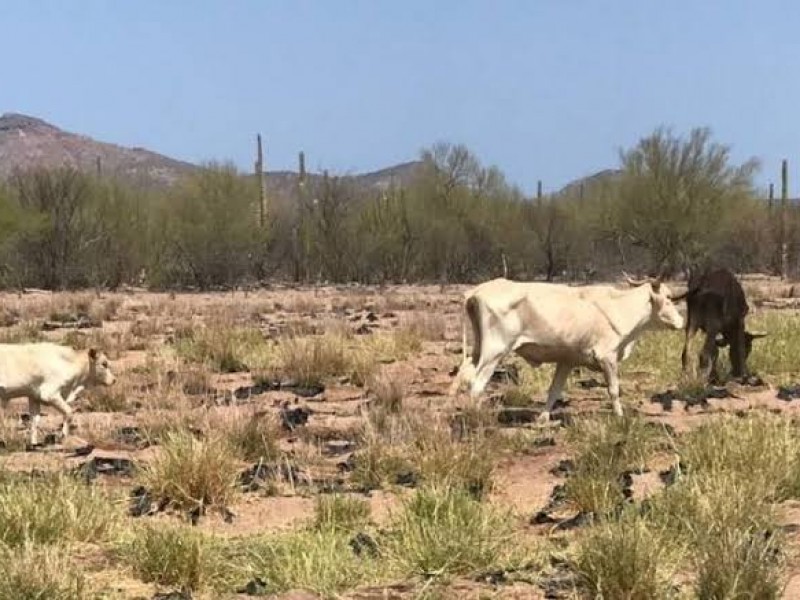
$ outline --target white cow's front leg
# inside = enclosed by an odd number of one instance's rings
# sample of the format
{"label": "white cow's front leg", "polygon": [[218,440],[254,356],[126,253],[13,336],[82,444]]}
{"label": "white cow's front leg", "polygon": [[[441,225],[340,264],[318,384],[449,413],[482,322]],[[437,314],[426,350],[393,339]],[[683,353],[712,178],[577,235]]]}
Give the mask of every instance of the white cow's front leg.
{"label": "white cow's front leg", "polygon": [[615,415],[619,416],[623,416],[622,407],[619,398],[618,364],[615,358],[609,357],[599,361],[601,369],[602,369],[612,404],[612,408]]}
{"label": "white cow's front leg", "polygon": [[548,391],[546,406],[544,411],[539,415],[538,420],[544,423],[548,422],[555,403],[563,397],[563,390],[567,380],[571,368],[569,364],[558,363]]}
{"label": "white cow's front leg", "polygon": [[41,399],[45,403],[53,407],[61,414],[63,419],[62,426],[62,437],[67,437],[70,432],[70,423],[71,425],[73,411],[70,405],[64,400],[59,391],[49,391],[47,394],[43,393]]}

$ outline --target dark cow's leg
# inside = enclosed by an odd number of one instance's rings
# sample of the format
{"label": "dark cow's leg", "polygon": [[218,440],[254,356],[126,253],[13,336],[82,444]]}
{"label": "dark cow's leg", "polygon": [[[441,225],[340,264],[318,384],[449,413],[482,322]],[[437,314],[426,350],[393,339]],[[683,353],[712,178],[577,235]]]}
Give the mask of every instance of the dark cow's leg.
{"label": "dark cow's leg", "polygon": [[717,363],[718,350],[716,341],[717,331],[709,328],[706,332],[706,336],[703,347],[700,354],[699,364],[702,377],[706,381],[716,380],[718,378],[716,362]]}
{"label": "dark cow's leg", "polygon": [[689,321],[686,328],[684,344],[681,356],[682,366],[683,373],[687,373],[689,368],[689,355],[688,353],[690,340],[694,337],[696,330],[694,324]]}
{"label": "dark cow's leg", "polygon": [[734,378],[741,378],[747,375],[745,352],[746,341],[745,337],[744,324],[741,323],[726,332],[726,336],[729,341],[729,355],[731,366],[731,373]]}

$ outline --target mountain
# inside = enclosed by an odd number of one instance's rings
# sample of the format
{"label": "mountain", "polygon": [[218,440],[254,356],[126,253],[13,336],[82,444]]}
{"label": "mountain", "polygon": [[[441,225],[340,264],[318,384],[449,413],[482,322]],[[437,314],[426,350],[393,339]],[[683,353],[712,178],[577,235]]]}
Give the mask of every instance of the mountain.
{"label": "mountain", "polygon": [[88,137],[65,131],[38,118],[14,113],[0,114],[0,177],[6,177],[16,168],[72,166],[81,170],[96,170],[99,164],[103,172],[134,182],[168,185],[175,182],[180,176],[196,169],[195,165],[140,148],[129,148],[109,143],[100,142]]}
{"label": "mountain", "polygon": [[[197,165],[175,159],[141,148],[131,148],[95,140],[89,137],[63,130],[39,118],[15,113],[0,114],[0,179],[7,177],[17,168],[72,166],[81,170],[95,172],[99,166],[103,173],[113,175],[133,183],[158,186],[171,185],[183,176],[201,168]],[[415,161],[396,165],[373,172],[345,176],[356,185],[376,189],[385,189],[393,182],[398,185],[409,184],[421,162]],[[296,171],[272,171],[267,173],[267,188],[270,193],[280,195],[293,193],[297,179]],[[322,175],[309,173],[309,181],[313,182]]]}
{"label": "mountain", "polygon": [[584,177],[574,180],[563,187],[555,194],[559,196],[571,196],[580,194],[581,187],[583,187],[584,194],[589,193],[591,190],[604,185],[614,183],[620,178],[622,171],[618,169],[605,169]]}

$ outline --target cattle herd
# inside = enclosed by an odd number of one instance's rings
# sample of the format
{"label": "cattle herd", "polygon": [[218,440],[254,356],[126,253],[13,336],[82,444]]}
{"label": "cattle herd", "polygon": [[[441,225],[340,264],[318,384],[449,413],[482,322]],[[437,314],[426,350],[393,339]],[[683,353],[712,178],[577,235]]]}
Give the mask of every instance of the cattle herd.
{"label": "cattle herd", "polygon": [[[710,381],[718,382],[717,359],[719,347],[729,347],[732,377],[747,377],[746,363],[754,340],[767,334],[746,332],[744,320],[749,310],[741,284],[729,270],[722,268],[695,271],[690,275],[686,293],[676,296],[658,279],[636,280],[626,276],[630,289],[620,289],[606,285],[572,286],[551,283],[519,282],[498,278],[472,288],[464,295],[463,359],[449,393],[454,396],[465,384],[474,399],[483,392],[498,364],[513,351],[533,367],[546,363],[555,363],[556,367],[547,395],[546,407],[540,416],[541,421],[548,421],[556,402],[561,398],[568,375],[575,367],[585,367],[603,374],[615,415],[622,415],[619,393],[618,365],[629,356],[642,333],[651,329],[685,329],[685,341],[681,359],[684,372],[689,370],[688,343],[697,331],[704,331],[706,338],[699,359],[700,372]],[[471,326],[474,342],[471,357],[467,355],[467,321]],[[677,310],[674,302],[686,300],[687,314],[685,319]]]}
{"label": "cattle herd", "polygon": [[[450,389],[451,396],[467,385],[472,398],[480,396],[500,362],[513,351],[534,367],[555,362],[556,368],[540,420],[547,421],[557,401],[561,398],[568,375],[574,367],[585,367],[603,374],[615,415],[622,415],[619,393],[618,365],[630,355],[638,338],[649,329],[685,329],[686,337],[682,357],[684,371],[690,366],[687,352],[689,340],[699,330],[707,336],[700,355],[700,368],[710,380],[719,380],[716,364],[718,347],[729,347],[733,377],[747,376],[746,362],[754,339],[767,334],[746,332],[744,322],[748,307],[742,287],[733,274],[725,268],[692,273],[685,294],[676,297],[659,279],[635,280],[627,276],[628,290],[606,285],[573,286],[551,283],[521,282],[498,278],[473,287],[464,295],[463,360]],[[62,434],[68,434],[72,415],[71,405],[86,387],[97,384],[112,385],[115,380],[107,355],[93,348],[82,353],[50,342],[0,345],[0,401],[5,405],[12,398],[27,397],[31,417],[30,444],[37,445],[41,403],[55,408],[63,417]],[[474,342],[471,356],[467,356],[467,321],[471,327]],[[684,299],[688,305],[685,319],[674,303]]]}

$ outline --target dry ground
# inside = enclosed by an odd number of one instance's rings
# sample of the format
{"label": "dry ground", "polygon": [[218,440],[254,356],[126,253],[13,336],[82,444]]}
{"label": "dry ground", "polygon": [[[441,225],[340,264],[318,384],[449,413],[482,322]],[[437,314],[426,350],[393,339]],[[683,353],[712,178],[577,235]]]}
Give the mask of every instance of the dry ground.
{"label": "dry ground", "polygon": [[[572,426],[537,427],[531,420],[541,408],[551,369],[531,370],[517,360],[508,360],[480,406],[445,396],[461,351],[460,287],[397,286],[384,288],[326,287],[211,294],[95,293],[0,295],[0,336],[5,341],[52,339],[81,348],[96,346],[110,354],[119,380],[114,388],[92,390],[78,403],[74,436],[34,451],[24,450],[24,401],[13,401],[6,410],[0,431],[6,450],[0,457],[0,539],[19,563],[52,547],[67,563],[52,557],[52,581],[19,583],[21,572],[0,573],[0,597],[145,598],[183,587],[197,598],[245,597],[244,586],[261,582],[265,594],[307,589],[322,595],[355,598],[530,598],[591,596],[592,568],[587,567],[588,536],[602,534],[603,523],[568,529],[558,524],[609,499],[571,485],[567,502],[537,523],[531,518],[546,506],[555,487],[581,478],[554,470],[565,458],[580,462],[590,452],[574,436],[593,422],[609,435],[605,390],[592,383],[597,374],[576,372],[570,379],[563,416]],[[752,305],[751,327],[771,333],[755,347],[751,362],[765,384],[746,387],[730,383],[731,396],[696,404],[653,402],[650,396],[671,389],[687,395],[700,389],[679,375],[680,333],[648,333],[622,368],[623,398],[633,432],[652,431],[662,441],[644,454],[630,487],[636,504],[664,493],[658,473],[675,465],[678,441],[722,412],[745,417],[776,413],[789,424],[800,402],[777,399],[778,386],[800,382],[800,315],[792,308],[761,308],[759,303],[791,305],[792,287],[756,278],[746,285]],[[40,504],[62,493],[70,499],[52,511],[73,515],[77,505],[96,501],[108,520],[87,529],[78,515],[47,539],[27,531],[12,539],[4,532],[6,520],[43,520],[45,529],[58,519],[33,512],[15,512],[7,505],[29,502],[29,487],[56,486],[38,497]],[[800,564],[794,554],[800,527],[800,504],[795,493],[769,499],[785,534],[777,577],[786,598],[800,597]],[[86,486],[25,474],[70,471],[96,458],[132,460],[135,473],[101,473]],[[697,573],[704,567],[694,558],[679,559],[664,577],[674,579],[673,597],[723,597],[696,592]],[[129,515],[131,490],[143,485],[162,509],[141,517]],[[258,463],[272,469],[255,491],[242,490],[236,476]],[[351,542],[357,537],[379,546],[379,556],[355,551]],[[35,590],[39,584],[53,586],[43,597],[12,592],[14,584]],[[42,423],[44,432],[57,432],[59,419],[50,409]],[[627,598],[652,597],[645,587]],[[282,421],[300,416],[293,428]]]}

